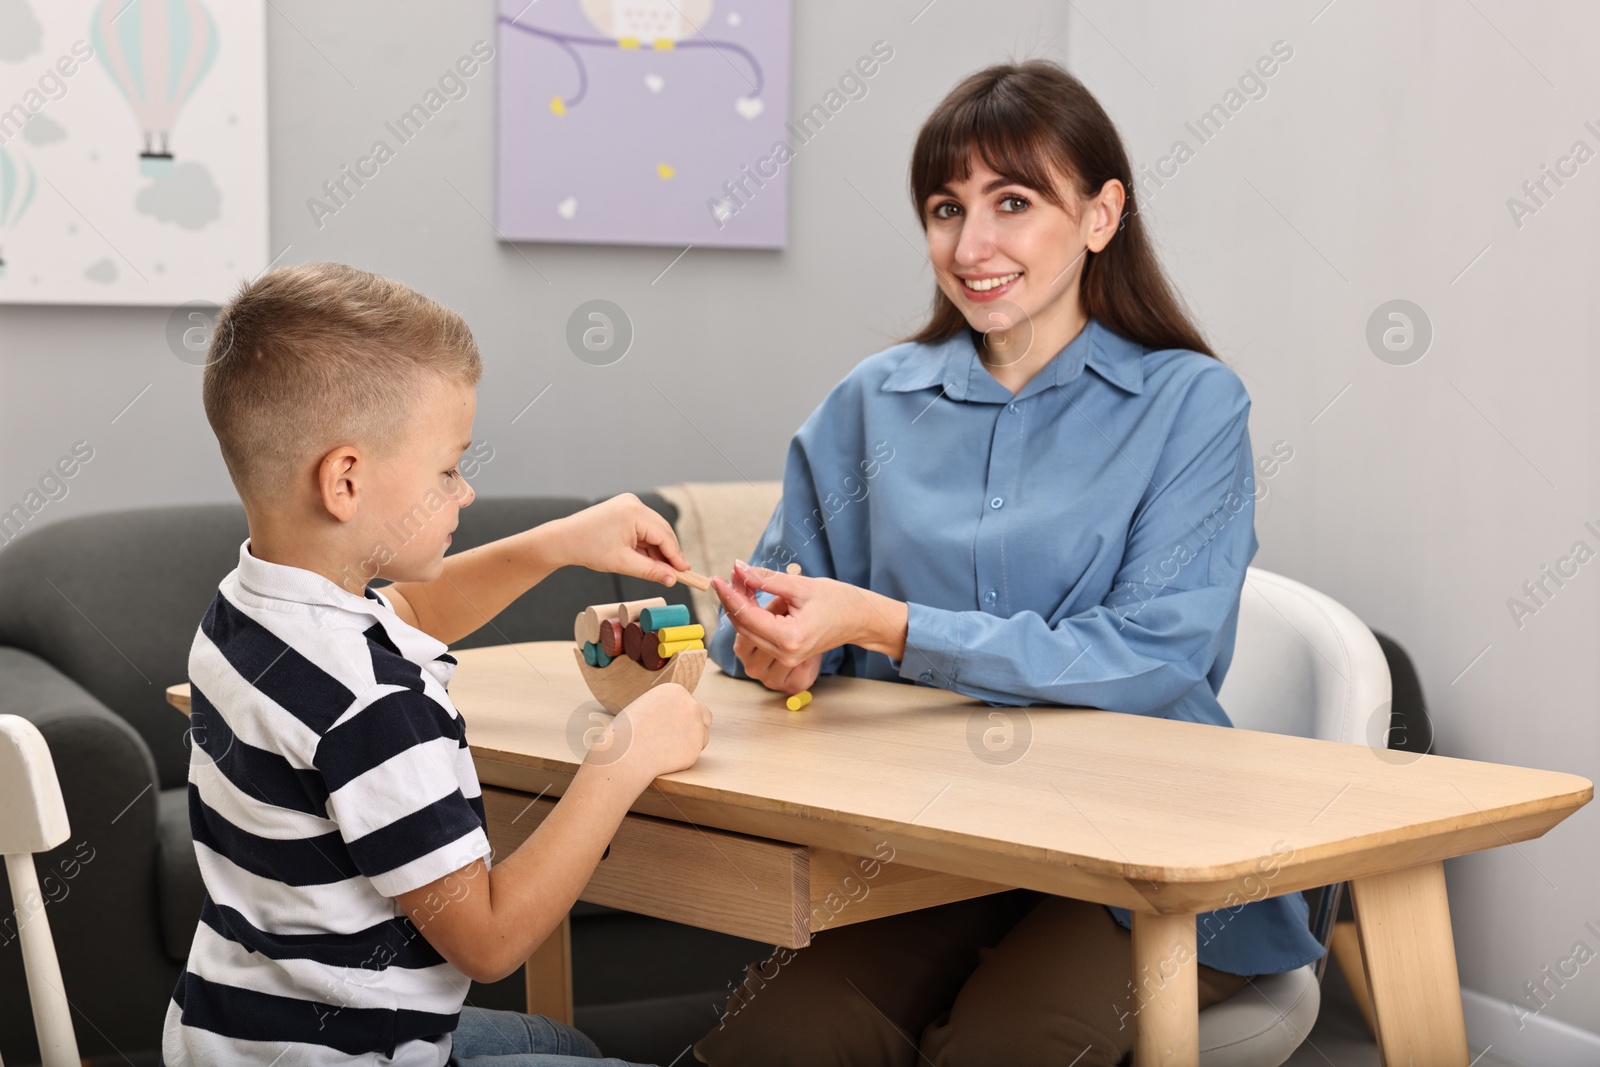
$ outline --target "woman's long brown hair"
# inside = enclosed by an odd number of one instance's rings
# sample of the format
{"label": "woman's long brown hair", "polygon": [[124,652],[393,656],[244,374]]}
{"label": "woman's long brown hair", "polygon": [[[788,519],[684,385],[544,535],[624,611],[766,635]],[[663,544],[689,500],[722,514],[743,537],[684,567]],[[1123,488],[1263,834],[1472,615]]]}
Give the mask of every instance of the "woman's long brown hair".
{"label": "woman's long brown hair", "polygon": [[[1083,311],[1119,335],[1152,349],[1188,349],[1216,358],[1169,284],[1151,247],[1137,207],[1137,192],[1128,158],[1113,122],[1082,83],[1053,62],[1035,60],[992,66],[968,77],[937,106],[919,132],[911,163],[910,190],[920,224],[927,230],[926,204],[939,188],[967,178],[974,155],[998,174],[1036,190],[1068,211],[1050,167],[1069,177],[1080,197],[1094,197],[1109,179],[1119,180],[1127,193],[1121,229],[1100,253],[1085,251],[1078,299]],[[969,325],[964,315],[942,290],[936,288],[931,318],[910,340],[929,344],[948,340]]]}

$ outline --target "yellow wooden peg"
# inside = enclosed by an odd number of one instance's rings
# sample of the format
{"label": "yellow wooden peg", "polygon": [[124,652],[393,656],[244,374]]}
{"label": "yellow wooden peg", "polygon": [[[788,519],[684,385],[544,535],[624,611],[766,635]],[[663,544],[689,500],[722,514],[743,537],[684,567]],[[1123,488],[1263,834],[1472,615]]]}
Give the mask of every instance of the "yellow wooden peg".
{"label": "yellow wooden peg", "polygon": [[786,703],[788,710],[793,711],[798,711],[810,703],[812,699],[812,693],[808,690],[794,694],[787,698]]}
{"label": "yellow wooden peg", "polygon": [[658,654],[661,658],[666,659],[684,651],[704,649],[703,641],[695,639],[670,642],[659,642],[657,650]]}
{"label": "yellow wooden peg", "polygon": [[704,639],[705,633],[703,625],[697,624],[664,627],[654,632],[659,643],[664,644]]}

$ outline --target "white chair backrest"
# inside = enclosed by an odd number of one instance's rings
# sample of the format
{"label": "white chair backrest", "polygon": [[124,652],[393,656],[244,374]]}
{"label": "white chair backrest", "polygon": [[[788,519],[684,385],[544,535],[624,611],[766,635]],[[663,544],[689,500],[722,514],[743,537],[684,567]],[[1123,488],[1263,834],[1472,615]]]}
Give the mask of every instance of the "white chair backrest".
{"label": "white chair backrest", "polygon": [[70,833],[67,816],[54,765],[44,738],[32,723],[16,715],[0,715],[0,854],[30,854],[47,851],[66,841]]}
{"label": "white chair backrest", "polygon": [[0,852],[4,855],[43,1067],[77,1067],[81,1062],[53,941],[32,855],[55,847],[69,839],[70,829],[57,775],[45,740],[33,723],[16,715],[0,715]]}
{"label": "white chair backrest", "polygon": [[1250,567],[1243,586],[1234,655],[1218,699],[1236,727],[1386,748],[1391,700],[1391,683],[1386,659],[1375,637],[1359,618],[1335,600],[1303,584],[1268,571]]}

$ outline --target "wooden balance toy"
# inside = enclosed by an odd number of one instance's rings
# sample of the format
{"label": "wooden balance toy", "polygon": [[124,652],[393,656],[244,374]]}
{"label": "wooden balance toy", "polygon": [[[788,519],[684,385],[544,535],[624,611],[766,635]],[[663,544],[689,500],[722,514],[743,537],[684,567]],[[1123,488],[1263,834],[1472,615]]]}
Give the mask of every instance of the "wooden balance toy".
{"label": "wooden balance toy", "polygon": [[576,616],[574,654],[579,670],[589,690],[605,709],[615,714],[652,687],[674,681],[693,693],[707,664],[703,627],[691,623],[687,606],[667,604],[662,597],[643,600],[590,606]]}

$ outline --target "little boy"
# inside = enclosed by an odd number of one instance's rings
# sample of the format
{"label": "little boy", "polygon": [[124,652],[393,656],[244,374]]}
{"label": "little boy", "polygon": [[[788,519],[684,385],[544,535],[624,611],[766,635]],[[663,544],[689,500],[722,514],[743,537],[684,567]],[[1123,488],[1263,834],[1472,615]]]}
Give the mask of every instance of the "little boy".
{"label": "little boy", "polygon": [[[206,896],[192,949],[166,1015],[162,1054],[165,1066],[396,1064],[436,1067],[487,1055],[503,1066],[595,1061],[599,1051],[581,1032],[540,1017],[462,1007],[470,980],[495,981],[512,973],[567,914],[632,802],[656,776],[692,766],[707,740],[711,713],[679,685],[660,685],[621,712],[543,825],[519,848],[489,869],[483,803],[461,720],[445,691],[456,663],[447,650],[561,565],[579,565],[671,583],[687,565],[668,522],[630,495],[445,559],[459,511],[474,499],[457,466],[470,443],[481,357],[460,316],[398,283],[333,263],[277,269],[245,287],[219,317],[203,382],[204,407],[247,515],[250,535],[200,625],[189,659],[193,706],[188,805]],[[381,593],[366,587],[372,577],[393,580]]]}

